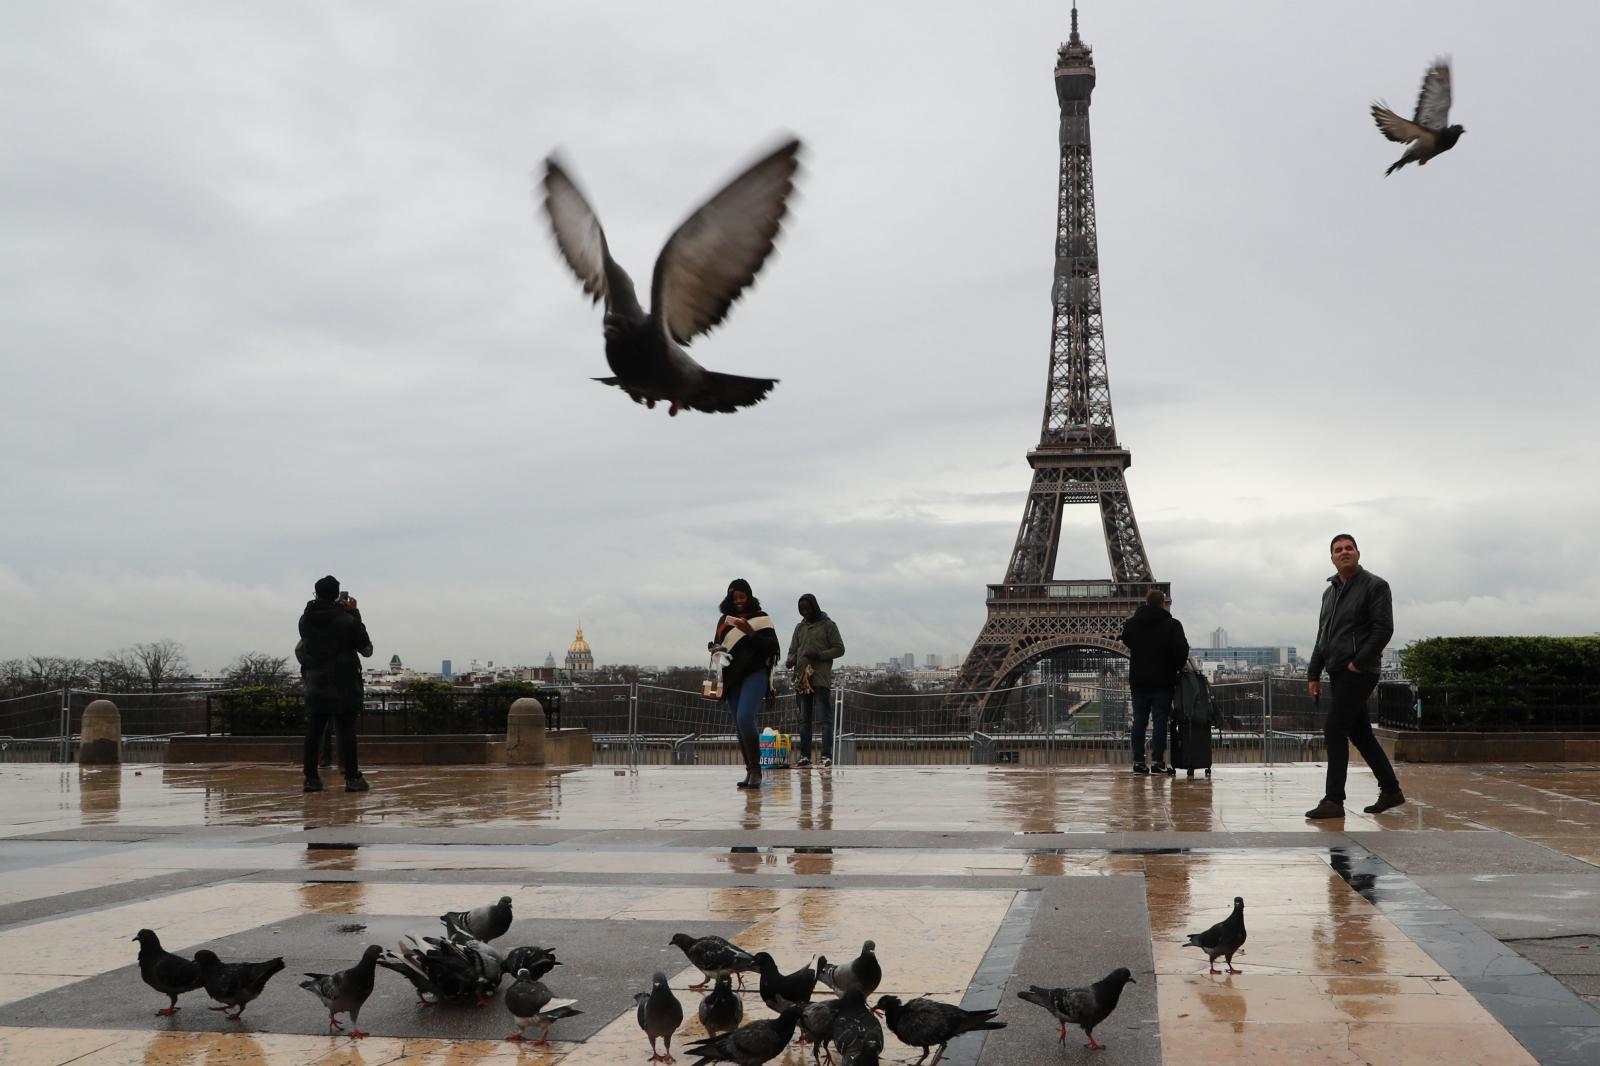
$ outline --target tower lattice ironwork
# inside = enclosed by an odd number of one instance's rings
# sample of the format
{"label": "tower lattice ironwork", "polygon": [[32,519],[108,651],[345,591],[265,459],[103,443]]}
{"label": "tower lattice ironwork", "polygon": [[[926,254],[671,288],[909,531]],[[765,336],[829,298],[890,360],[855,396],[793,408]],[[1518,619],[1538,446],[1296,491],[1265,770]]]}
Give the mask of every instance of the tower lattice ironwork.
{"label": "tower lattice ironwork", "polygon": [[[1118,441],[1111,401],[1103,332],[1089,115],[1096,73],[1091,49],[1080,39],[1074,6],[1069,40],[1058,48],[1054,79],[1060,109],[1059,176],[1049,371],[1040,441],[1027,457],[1034,475],[1004,583],[988,586],[986,623],[965,660],[953,691],[987,694],[1010,684],[1026,666],[1062,648],[1086,647],[1127,654],[1118,637],[1123,620],[1135,609],[1155,582],[1133,511],[1125,478],[1132,456]],[[1097,504],[1110,564],[1110,580],[1058,580],[1054,578],[1064,507],[1074,504]]]}

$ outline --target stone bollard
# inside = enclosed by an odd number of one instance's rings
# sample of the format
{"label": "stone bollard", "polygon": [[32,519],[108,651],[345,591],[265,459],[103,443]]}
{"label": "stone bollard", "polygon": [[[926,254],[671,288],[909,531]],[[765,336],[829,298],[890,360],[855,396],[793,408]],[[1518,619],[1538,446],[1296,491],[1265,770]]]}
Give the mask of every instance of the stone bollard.
{"label": "stone bollard", "polygon": [[85,710],[82,719],[78,761],[80,765],[120,765],[121,728],[119,708],[111,701],[102,699],[91,702]]}
{"label": "stone bollard", "polygon": [[514,701],[508,711],[506,734],[505,757],[508,765],[536,765],[541,766],[546,764],[546,720],[543,706],[537,698],[523,697]]}

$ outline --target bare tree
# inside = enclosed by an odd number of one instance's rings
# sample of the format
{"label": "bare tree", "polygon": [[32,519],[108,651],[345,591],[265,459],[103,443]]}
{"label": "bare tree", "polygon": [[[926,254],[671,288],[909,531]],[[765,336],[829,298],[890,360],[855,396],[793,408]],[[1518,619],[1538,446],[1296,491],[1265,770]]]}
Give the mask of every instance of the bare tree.
{"label": "bare tree", "polygon": [[92,687],[99,691],[113,693],[134,692],[142,690],[146,682],[142,664],[128,649],[120,652],[109,653],[91,664]]}
{"label": "bare tree", "polygon": [[86,688],[91,678],[90,664],[83,659],[57,656],[29,656],[25,663],[26,683],[31,692],[42,692],[69,686]]}
{"label": "bare tree", "polygon": [[168,637],[154,642],[135,644],[129,652],[140,667],[143,679],[147,681],[152,692],[158,691],[164,683],[170,684],[174,680],[187,674],[190,668],[182,645]]}
{"label": "bare tree", "polygon": [[264,687],[279,691],[286,689],[290,686],[292,679],[287,657],[251,651],[241,654],[227,668],[225,676],[229,688]]}

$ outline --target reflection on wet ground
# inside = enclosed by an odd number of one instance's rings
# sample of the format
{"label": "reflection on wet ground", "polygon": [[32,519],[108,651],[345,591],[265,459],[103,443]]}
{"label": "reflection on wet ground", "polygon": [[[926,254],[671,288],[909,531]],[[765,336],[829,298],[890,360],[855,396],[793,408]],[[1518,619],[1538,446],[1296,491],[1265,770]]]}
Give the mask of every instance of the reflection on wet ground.
{"label": "reflection on wet ground", "polygon": [[[1138,777],[1112,769],[864,768],[774,774],[759,796],[736,795],[726,769],[657,768],[629,774],[599,767],[564,772],[490,767],[375,767],[372,793],[302,795],[293,769],[255,766],[100,769],[0,766],[0,1011],[24,1006],[131,963],[130,931],[150,926],[190,948],[305,915],[430,916],[465,902],[512,893],[521,914],[610,922],[737,922],[746,947],[776,947],[788,958],[876,939],[896,961],[883,990],[960,1000],[984,964],[1005,915],[1029,888],[1122,877],[1147,900],[1149,954],[1140,971],[1156,985],[1156,1017],[1125,1023],[1159,1025],[1160,1053],[1169,1061],[1352,1063],[1426,1061],[1508,1064],[1536,1061],[1466,983],[1360,890],[1371,881],[1349,832],[1500,830],[1592,863],[1600,861],[1600,771],[1530,767],[1402,766],[1409,805],[1379,818],[1355,813],[1374,783],[1353,771],[1351,814],[1341,823],[1308,823],[1301,814],[1321,796],[1321,766],[1219,767],[1213,780]],[[34,1065],[432,1062],[610,1063],[645,1059],[631,1012],[617,1012],[590,1038],[533,1049],[492,1041],[375,1037],[363,1043],[278,1032],[187,1032],[137,1028],[72,1028],[70,1015],[45,1025],[0,1025],[0,1063]],[[1242,974],[1209,976],[1204,955],[1183,941],[1226,915],[1235,894],[1245,897],[1251,939],[1235,961]],[[1039,1025],[1038,1016],[1011,1013],[1015,989],[1006,990],[1000,1009],[1018,1025]],[[1061,960],[1061,983],[1098,974],[1076,973],[1080,960]],[[888,1062],[909,1063],[919,1054],[892,1042]],[[1180,834],[1167,847],[1128,834]],[[809,1052],[790,1051],[779,1063],[809,1062]],[[687,969],[671,977],[680,989],[696,978]]]}

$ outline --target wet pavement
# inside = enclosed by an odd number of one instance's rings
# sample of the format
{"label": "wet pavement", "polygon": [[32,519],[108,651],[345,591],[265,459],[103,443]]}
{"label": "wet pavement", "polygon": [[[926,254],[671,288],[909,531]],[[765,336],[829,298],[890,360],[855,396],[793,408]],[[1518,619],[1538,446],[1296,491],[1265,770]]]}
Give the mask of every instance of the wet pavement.
{"label": "wet pavement", "polygon": [[[886,975],[879,991],[998,1008],[1009,1028],[952,1042],[945,1063],[1365,1062],[1600,1063],[1600,900],[1600,767],[1402,766],[1408,805],[1376,818],[1358,813],[1376,789],[1369,775],[1352,769],[1349,815],[1318,824],[1302,817],[1321,795],[1320,766],[1218,766],[1215,779],[1142,777],[1108,769],[876,768],[775,772],[758,796],[736,793],[729,768],[587,768],[565,772],[478,766],[373,768],[371,793],[300,794],[295,770],[268,766],[0,767],[0,1062],[7,1066],[346,1063],[617,1063],[649,1061],[630,998],[662,968],[693,1019],[698,975],[667,942],[673,931],[722,934],[793,969],[820,953],[843,960],[873,938]],[[510,1018],[501,1007],[420,1007],[404,981],[384,971],[361,1019],[371,1038],[327,1037],[324,1011],[298,984],[299,974],[351,965],[368,942],[390,946],[406,931],[435,934],[441,912],[487,902],[511,894],[518,919],[501,943],[553,945],[564,962],[546,981],[585,1012],[553,1027],[548,1049],[505,1043]],[[175,1018],[152,1016],[166,1001],[139,981],[131,935],[146,926],[183,955],[207,946],[226,959],[284,957],[288,965],[237,1023],[207,1010],[203,991],[184,996]],[[1134,974],[1117,1011],[1094,1033],[1109,1049],[1090,1053],[1075,1029],[1062,1047],[1053,1019],[1015,994],[1029,985],[1085,985],[1120,965]],[[1235,895],[1245,897],[1250,938],[1231,975],[1213,974],[1185,936],[1225,917]],[[914,1063],[921,1053],[889,1037],[889,1062]],[[751,985],[746,1017],[768,1015]],[[810,1062],[809,1049],[792,1048],[778,1063]],[[676,1050],[701,1033],[692,1020],[673,1043]]]}

